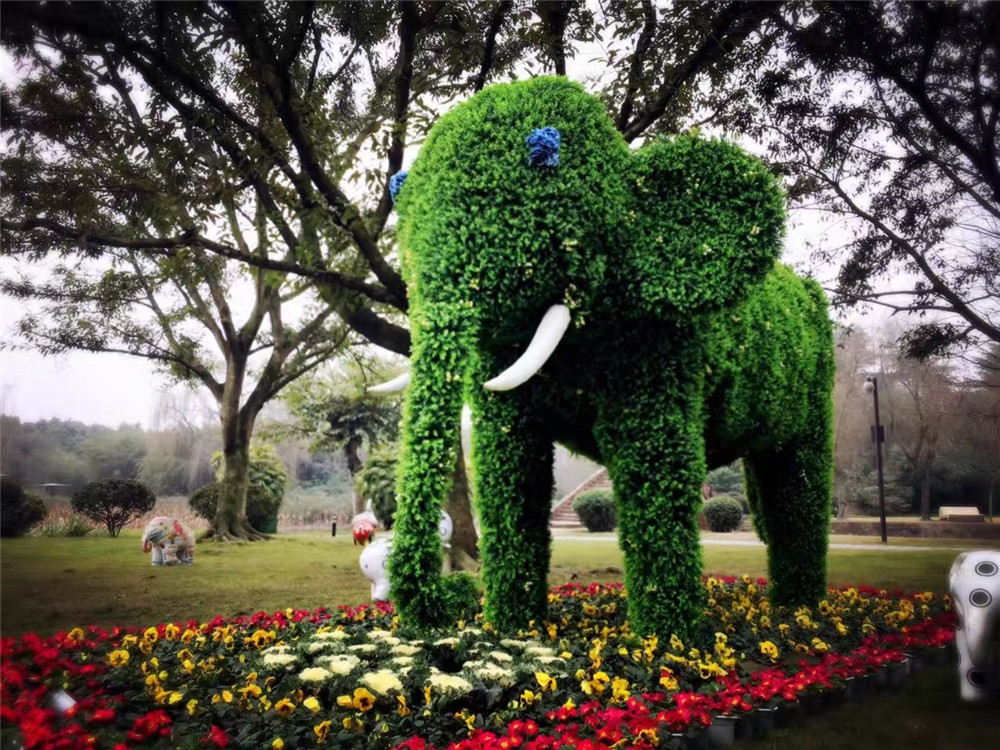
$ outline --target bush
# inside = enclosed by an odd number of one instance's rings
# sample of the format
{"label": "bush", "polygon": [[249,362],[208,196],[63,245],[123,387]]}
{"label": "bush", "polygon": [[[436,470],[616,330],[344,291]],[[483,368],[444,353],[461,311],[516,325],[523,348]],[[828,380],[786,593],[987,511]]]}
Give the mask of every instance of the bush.
{"label": "bush", "polygon": [[111,478],[92,482],[73,494],[72,506],[75,511],[98,523],[104,523],[111,537],[117,537],[122,527],[132,520],[149,512],[154,508],[156,501],[154,493],[143,483],[133,479]]}
{"label": "bush", "polygon": [[44,501],[40,496],[30,492],[25,492],[17,482],[4,478],[0,478],[0,537],[17,537],[25,535],[30,529],[45,518],[47,511]]}
{"label": "bush", "polygon": [[612,491],[606,490],[594,490],[582,493],[573,500],[573,507],[583,524],[589,532],[602,532],[615,530],[617,523],[617,512]]}
{"label": "bush", "polygon": [[710,532],[730,532],[739,529],[742,520],[743,510],[740,503],[731,497],[720,496],[707,500],[704,505],[703,510]]}
{"label": "bush", "polygon": [[477,579],[468,573],[459,572],[442,577],[440,593],[442,605],[452,621],[464,620],[472,621],[480,610],[480,600],[481,596]]}
{"label": "bush", "polygon": [[364,499],[371,502],[372,511],[386,530],[391,530],[397,506],[396,487],[396,477],[398,461],[397,448],[375,451],[357,475],[355,485],[358,491]]}
{"label": "bush", "polygon": [[[278,497],[256,485],[252,484],[248,487],[246,510],[248,523],[256,530],[263,531],[273,519],[281,504],[282,496]],[[211,523],[214,519],[223,488],[223,482],[214,482],[200,488],[193,493],[188,502],[191,509],[199,516],[207,520]]]}

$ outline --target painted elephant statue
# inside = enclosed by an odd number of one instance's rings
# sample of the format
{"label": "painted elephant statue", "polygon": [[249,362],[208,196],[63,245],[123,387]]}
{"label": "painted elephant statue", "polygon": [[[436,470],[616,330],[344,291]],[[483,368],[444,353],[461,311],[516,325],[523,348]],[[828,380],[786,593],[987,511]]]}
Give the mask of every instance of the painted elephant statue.
{"label": "painted elephant statue", "polygon": [[979,701],[1000,696],[1000,551],[988,550],[963,552],[956,559],[949,574],[949,585],[954,607],[959,619],[955,640],[959,658],[960,697],[968,701]]}
{"label": "painted elephant statue", "polygon": [[631,623],[637,633],[692,634],[705,607],[697,514],[706,470],[744,456],[749,500],[757,529],[766,543],[774,603],[813,603],[823,598],[832,483],[832,327],[821,288],[777,263],[784,229],[784,196],[765,164],[732,144],[687,133],[630,150],[598,99],[562,77],[491,86],[439,119],[408,173],[394,176],[400,258],[409,293],[411,371],[383,389],[405,388],[401,489],[390,562],[395,603],[405,621],[442,623],[441,544],[434,530],[456,460],[462,404],[473,411],[473,486],[480,517],[484,617],[502,630],[515,630],[544,615],[547,602],[554,441],[604,464],[614,482]]}
{"label": "painted elephant statue", "polygon": [[141,548],[144,553],[152,552],[152,566],[185,564],[190,565],[194,563],[194,554],[195,540],[193,532],[188,526],[173,518],[165,517],[155,517],[149,522],[142,537]]}

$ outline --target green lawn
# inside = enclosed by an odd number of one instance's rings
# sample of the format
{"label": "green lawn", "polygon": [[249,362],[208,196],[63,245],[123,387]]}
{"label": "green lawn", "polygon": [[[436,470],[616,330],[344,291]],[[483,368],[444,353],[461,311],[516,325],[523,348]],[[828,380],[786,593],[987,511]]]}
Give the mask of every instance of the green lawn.
{"label": "green lawn", "polygon": [[[198,619],[266,610],[359,604],[368,600],[370,590],[357,565],[359,550],[347,535],[332,537],[320,531],[282,534],[267,542],[241,545],[200,544],[194,567],[154,568],[139,550],[139,533],[125,531],[121,537],[49,538],[5,539],[0,548],[0,629],[5,636],[32,630],[44,634],[81,625],[146,625],[165,620]],[[955,550],[930,549],[917,551],[830,550],[829,575],[832,584],[867,584],[879,587],[943,591]],[[583,541],[555,541],[550,583],[622,580],[622,556],[611,535],[596,535]],[[765,550],[761,547],[705,545],[704,554],[705,570],[713,574],[766,576]]]}
{"label": "green lawn", "polygon": [[[322,532],[285,533],[267,542],[241,545],[200,544],[194,567],[154,568],[140,551],[137,531],[118,537],[5,539],[0,550],[0,630],[5,636],[31,631],[47,634],[79,625],[149,625],[163,620],[204,619],[266,610],[359,604],[368,600],[370,586],[357,567],[359,550],[347,535],[333,538]],[[772,732],[765,740],[745,746],[754,750],[844,750],[872,745],[885,750],[912,748],[972,748],[994,746],[998,737],[992,709],[965,705],[959,700],[954,667],[938,667],[920,673],[899,690],[830,711],[799,726]],[[917,551],[831,550],[827,561],[832,584],[866,584],[879,587],[944,591],[948,570],[957,552],[939,547],[944,540],[933,540],[936,545]],[[583,540],[555,541],[550,583],[622,580],[622,556],[611,535],[594,535]],[[767,574],[763,547],[706,545],[703,552],[706,572],[755,576]],[[948,546],[980,547],[978,543],[950,542]]]}

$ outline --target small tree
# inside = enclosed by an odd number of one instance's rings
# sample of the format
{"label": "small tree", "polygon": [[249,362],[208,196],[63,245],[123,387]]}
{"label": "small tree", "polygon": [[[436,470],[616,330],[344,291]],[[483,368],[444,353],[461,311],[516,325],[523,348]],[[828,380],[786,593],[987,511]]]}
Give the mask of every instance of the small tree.
{"label": "small tree", "polygon": [[593,532],[603,532],[615,530],[617,524],[617,510],[612,492],[608,490],[592,490],[581,494],[574,499],[573,508],[588,531]]}
{"label": "small tree", "polygon": [[22,536],[34,526],[46,517],[47,511],[44,501],[36,494],[24,491],[20,484],[5,478],[0,478],[0,537],[15,537]]}
{"label": "small tree", "polygon": [[112,537],[117,537],[124,525],[153,509],[156,502],[155,494],[144,484],[134,479],[109,478],[90,483],[75,493],[72,499],[72,506],[74,510],[96,522],[104,524]]}

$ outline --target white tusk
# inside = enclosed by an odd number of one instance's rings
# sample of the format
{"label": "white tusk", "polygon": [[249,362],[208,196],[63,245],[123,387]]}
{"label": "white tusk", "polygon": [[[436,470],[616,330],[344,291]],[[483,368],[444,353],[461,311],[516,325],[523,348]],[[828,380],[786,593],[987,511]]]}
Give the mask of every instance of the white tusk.
{"label": "white tusk", "polygon": [[545,313],[527,349],[518,360],[501,374],[484,384],[485,389],[495,391],[504,391],[513,389],[521,385],[535,375],[552,355],[569,326],[571,317],[569,308],[564,305],[553,305]]}
{"label": "white tusk", "polygon": [[473,424],[471,408],[467,405],[463,405],[460,422],[461,428],[463,435],[467,434],[471,434]]}
{"label": "white tusk", "polygon": [[411,376],[411,372],[408,370],[401,375],[387,382],[367,388],[367,392],[378,393],[396,393],[404,391],[410,382]]}

